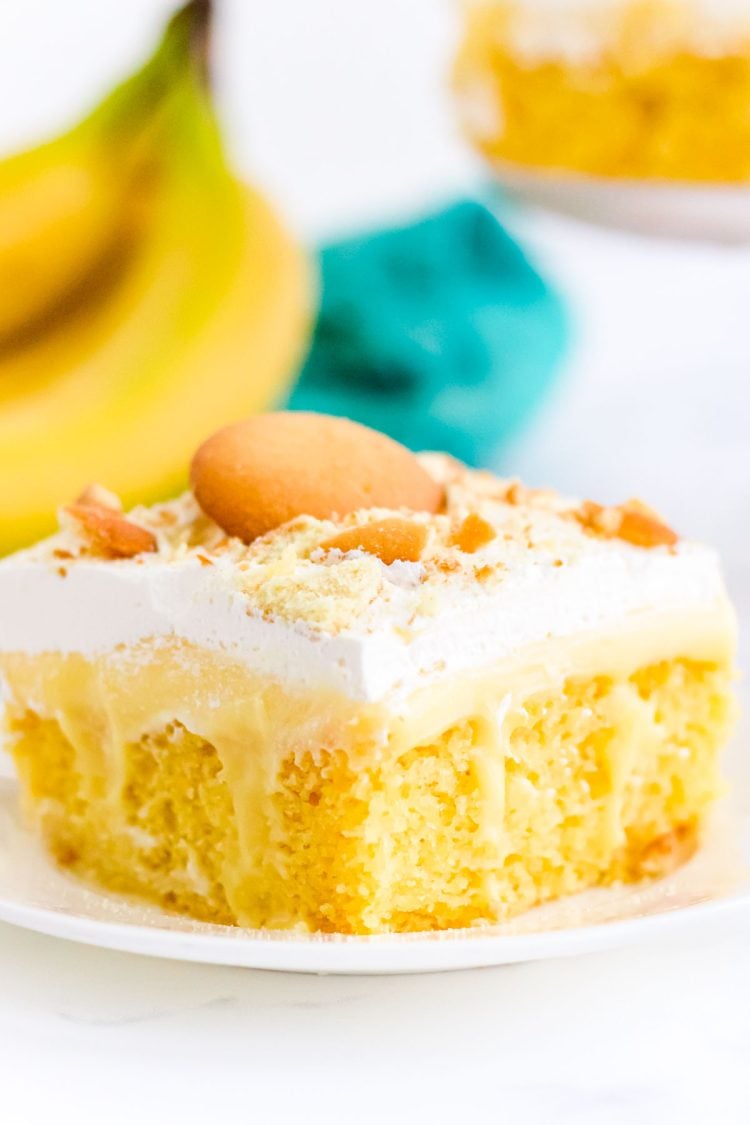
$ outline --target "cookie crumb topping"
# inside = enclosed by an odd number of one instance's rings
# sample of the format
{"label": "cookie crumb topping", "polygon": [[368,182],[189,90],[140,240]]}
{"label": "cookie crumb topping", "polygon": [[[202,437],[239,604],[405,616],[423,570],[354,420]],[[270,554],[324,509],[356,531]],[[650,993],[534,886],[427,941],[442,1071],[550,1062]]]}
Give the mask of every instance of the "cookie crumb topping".
{"label": "cookie crumb topping", "polygon": [[202,509],[192,491],[172,501],[121,514],[118,498],[100,486],[91,486],[72,504],[60,510],[61,532],[31,552],[72,567],[79,559],[96,560],[111,565],[133,563],[143,566],[192,563],[206,571],[206,580],[219,581],[245,598],[248,612],[335,634],[354,627],[365,628],[398,603],[407,628],[436,612],[455,595],[485,598],[510,577],[555,572],[596,553],[675,550],[679,538],[649,507],[634,499],[616,507],[568,500],[549,490],[527,488],[521,482],[470,469],[444,454],[407,455],[430,484],[421,494],[430,501],[421,508],[367,504],[350,511],[323,515],[295,512],[289,520],[247,540],[229,533]]}

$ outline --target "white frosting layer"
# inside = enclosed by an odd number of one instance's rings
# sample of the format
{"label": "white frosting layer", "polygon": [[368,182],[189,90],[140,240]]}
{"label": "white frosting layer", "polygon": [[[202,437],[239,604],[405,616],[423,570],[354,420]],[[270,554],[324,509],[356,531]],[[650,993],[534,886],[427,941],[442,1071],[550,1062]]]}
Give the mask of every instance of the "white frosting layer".
{"label": "white frosting layer", "polygon": [[[530,61],[557,58],[572,62],[584,62],[597,58],[616,35],[621,15],[632,8],[643,8],[643,0],[510,0],[502,5],[512,12],[507,34],[507,43],[515,53]],[[678,45],[702,56],[711,57],[721,56],[748,43],[750,36],[750,6],[746,0],[654,0],[654,8],[660,11],[663,30],[663,46],[669,50]]]}
{"label": "white frosting layer", "polygon": [[156,557],[131,563],[80,559],[62,577],[48,560],[24,554],[0,563],[0,650],[31,653],[54,651],[94,654],[149,638],[177,638],[229,653],[253,669],[299,688],[330,687],[358,700],[376,701],[391,695],[401,696],[440,677],[490,665],[544,639],[625,627],[644,615],[707,610],[725,611],[726,601],[718,559],[710,549],[683,542],[674,552],[663,548],[644,550],[618,542],[587,539],[586,547],[564,566],[555,566],[551,558],[540,557],[511,568],[500,583],[487,589],[479,582],[442,587],[430,615],[415,618],[398,563],[394,568],[394,597],[368,620],[333,635],[307,625],[268,620],[254,612],[232,578],[231,563],[207,567],[194,558],[166,561]]}

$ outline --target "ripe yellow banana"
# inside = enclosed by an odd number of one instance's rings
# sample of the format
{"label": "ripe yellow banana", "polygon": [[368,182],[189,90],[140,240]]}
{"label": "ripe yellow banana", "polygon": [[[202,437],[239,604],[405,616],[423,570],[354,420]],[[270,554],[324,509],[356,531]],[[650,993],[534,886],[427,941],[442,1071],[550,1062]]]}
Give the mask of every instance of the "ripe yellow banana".
{"label": "ripe yellow banana", "polygon": [[162,496],[182,485],[190,452],[212,428],[277,402],[296,372],[311,323],[311,272],[307,261],[261,196],[238,182],[227,167],[206,84],[204,45],[209,11],[207,0],[193,0],[173,18],[153,59],[73,131],[33,152],[0,164],[0,553],[29,541],[50,529],[56,506],[70,499],[91,479],[100,480],[130,503]]}

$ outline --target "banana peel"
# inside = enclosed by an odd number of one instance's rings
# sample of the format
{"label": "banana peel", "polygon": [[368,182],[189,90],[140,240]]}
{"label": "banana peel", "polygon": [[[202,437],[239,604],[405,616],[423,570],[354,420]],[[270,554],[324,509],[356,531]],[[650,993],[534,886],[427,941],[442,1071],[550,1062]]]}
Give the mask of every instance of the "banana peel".
{"label": "banana peel", "polygon": [[126,505],[167,495],[182,487],[190,455],[206,434],[221,425],[283,400],[305,351],[312,322],[314,285],[310,263],[262,196],[237,180],[228,166],[210,96],[206,46],[211,7],[206,0],[192,0],[172,19],[153,57],[68,134],[0,163],[0,554],[26,544],[53,528],[55,510],[94,478],[119,493]]}

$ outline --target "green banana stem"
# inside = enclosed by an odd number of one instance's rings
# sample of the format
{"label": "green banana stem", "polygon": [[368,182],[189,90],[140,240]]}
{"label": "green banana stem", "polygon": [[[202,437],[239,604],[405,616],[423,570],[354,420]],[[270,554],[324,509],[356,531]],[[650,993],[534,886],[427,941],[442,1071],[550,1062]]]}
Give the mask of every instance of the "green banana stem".
{"label": "green banana stem", "polygon": [[190,55],[196,75],[207,89],[211,84],[210,61],[210,52],[213,5],[213,0],[190,0],[187,4],[175,14],[167,28],[166,37],[170,35],[170,28],[175,39],[182,34],[187,38],[187,51]]}
{"label": "green banana stem", "polygon": [[170,20],[155,51],[141,69],[120,84],[77,126],[75,131],[95,129],[105,142],[119,144],[123,135],[132,135],[140,122],[152,123],[156,107],[169,101],[177,87],[186,83],[208,106],[210,97],[209,47],[213,0],[189,0]]}

